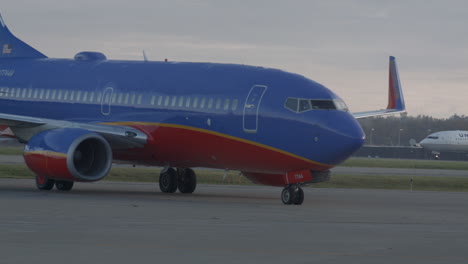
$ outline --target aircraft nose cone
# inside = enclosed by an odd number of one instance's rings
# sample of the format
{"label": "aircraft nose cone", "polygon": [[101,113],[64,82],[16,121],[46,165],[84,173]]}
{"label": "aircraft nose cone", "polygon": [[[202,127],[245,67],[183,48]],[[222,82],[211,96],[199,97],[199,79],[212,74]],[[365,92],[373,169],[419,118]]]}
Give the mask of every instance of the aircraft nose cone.
{"label": "aircraft nose cone", "polygon": [[419,144],[423,147],[427,146],[427,142],[428,144],[427,139],[423,139],[422,142],[421,140]]}
{"label": "aircraft nose cone", "polygon": [[354,124],[349,126],[346,130],[342,131],[343,148],[347,150],[346,152],[348,152],[350,156],[351,155],[362,147],[365,141],[365,135],[362,129],[359,124]]}
{"label": "aircraft nose cone", "polygon": [[329,154],[329,164],[337,165],[342,162],[348,158],[354,153],[361,148],[364,143],[365,135],[361,127],[357,121],[348,113],[337,113],[333,117],[331,115],[327,126],[330,132],[330,136],[329,140],[331,147]]}

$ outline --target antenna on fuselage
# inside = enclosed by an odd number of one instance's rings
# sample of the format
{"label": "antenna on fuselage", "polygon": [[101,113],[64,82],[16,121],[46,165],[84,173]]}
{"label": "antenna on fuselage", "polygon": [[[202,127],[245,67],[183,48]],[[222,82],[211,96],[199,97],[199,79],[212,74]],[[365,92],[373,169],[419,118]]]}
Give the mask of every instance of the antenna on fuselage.
{"label": "antenna on fuselage", "polygon": [[142,51],[143,53],[143,57],[145,62],[148,62],[148,59],[144,50]]}

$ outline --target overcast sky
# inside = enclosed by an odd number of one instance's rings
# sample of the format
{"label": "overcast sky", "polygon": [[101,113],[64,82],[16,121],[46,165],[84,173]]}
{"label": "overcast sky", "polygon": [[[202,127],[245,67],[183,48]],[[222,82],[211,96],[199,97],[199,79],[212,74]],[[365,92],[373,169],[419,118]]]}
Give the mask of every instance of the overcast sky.
{"label": "overcast sky", "polygon": [[3,18],[13,33],[49,57],[72,58],[76,52],[87,50],[102,51],[110,59],[143,60],[142,49],[150,60],[195,61],[237,63],[277,68],[301,74],[323,84],[341,96],[353,111],[375,110],[386,106],[388,81],[388,55],[396,56],[409,115],[423,114],[438,117],[448,117],[454,114],[468,115],[468,1],[397,0],[389,1],[367,0],[316,1],[312,0],[147,0],[14,0],[2,2],[0,6]]}

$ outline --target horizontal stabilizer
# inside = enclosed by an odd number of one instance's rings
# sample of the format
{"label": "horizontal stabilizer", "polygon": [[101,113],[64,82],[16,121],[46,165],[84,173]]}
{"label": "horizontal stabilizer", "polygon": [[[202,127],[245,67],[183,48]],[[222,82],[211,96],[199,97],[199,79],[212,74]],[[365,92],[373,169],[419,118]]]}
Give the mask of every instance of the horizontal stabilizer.
{"label": "horizontal stabilizer", "polygon": [[355,118],[360,118],[376,116],[380,116],[406,112],[406,109],[402,90],[398,71],[395,58],[396,57],[390,56],[389,63],[389,83],[388,104],[386,109],[372,111],[352,113]]}
{"label": "horizontal stabilizer", "polygon": [[21,40],[15,37],[9,30],[0,14],[0,59],[15,58],[47,58],[46,56],[30,46]]}

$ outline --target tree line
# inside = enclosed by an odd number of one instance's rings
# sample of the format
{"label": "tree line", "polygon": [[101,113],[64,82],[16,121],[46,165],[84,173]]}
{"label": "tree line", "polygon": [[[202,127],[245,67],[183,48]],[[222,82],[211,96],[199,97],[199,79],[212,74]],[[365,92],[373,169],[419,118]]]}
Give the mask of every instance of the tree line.
{"label": "tree line", "polygon": [[365,144],[371,145],[402,146],[410,146],[410,140],[413,139],[418,143],[428,135],[439,131],[452,130],[468,130],[468,116],[462,115],[460,116],[456,114],[448,118],[434,118],[430,116],[421,115],[414,117],[413,116],[401,115],[401,117],[394,116],[384,117],[374,117],[358,119],[366,135],[366,139]]}

